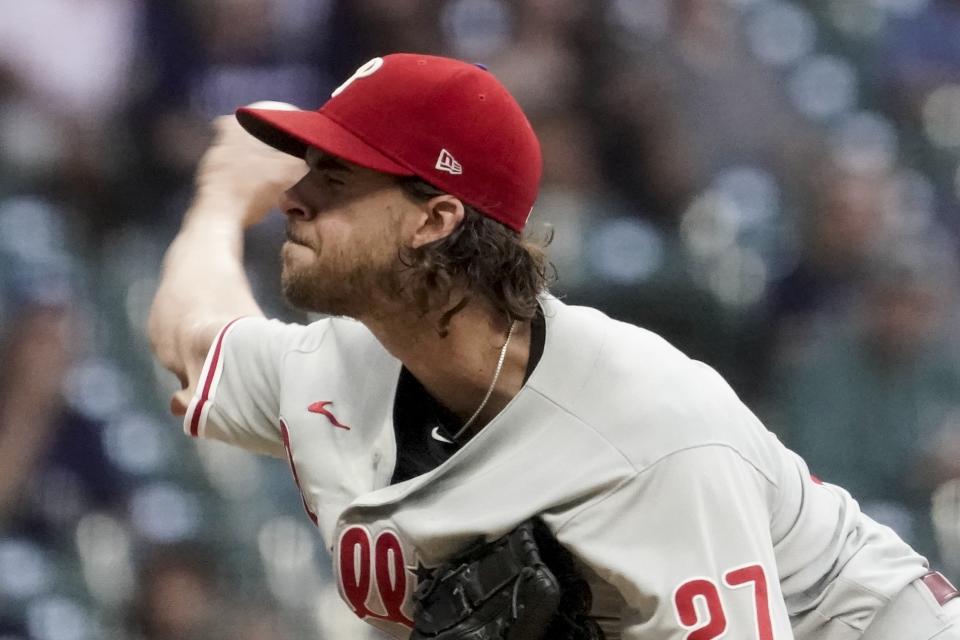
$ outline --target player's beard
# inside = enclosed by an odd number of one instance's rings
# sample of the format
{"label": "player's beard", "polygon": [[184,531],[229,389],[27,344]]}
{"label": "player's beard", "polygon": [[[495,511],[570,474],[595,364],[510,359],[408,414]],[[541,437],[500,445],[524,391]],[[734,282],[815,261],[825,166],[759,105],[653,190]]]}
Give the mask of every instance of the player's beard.
{"label": "player's beard", "polygon": [[315,259],[305,266],[284,259],[281,279],[283,294],[292,305],[303,310],[327,315],[357,318],[373,313],[396,299],[401,289],[400,275],[402,267],[395,247],[391,248],[371,244],[332,248],[323,247],[319,250],[313,248]]}

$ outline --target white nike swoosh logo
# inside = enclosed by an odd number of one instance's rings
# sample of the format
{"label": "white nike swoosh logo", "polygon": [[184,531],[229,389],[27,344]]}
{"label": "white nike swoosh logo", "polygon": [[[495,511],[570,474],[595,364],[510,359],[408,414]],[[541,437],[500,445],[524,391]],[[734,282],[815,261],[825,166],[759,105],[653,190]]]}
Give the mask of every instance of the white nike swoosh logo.
{"label": "white nike swoosh logo", "polygon": [[431,432],[431,437],[438,441],[449,444],[453,444],[453,441],[450,440],[441,435],[439,431],[439,427],[435,426]]}

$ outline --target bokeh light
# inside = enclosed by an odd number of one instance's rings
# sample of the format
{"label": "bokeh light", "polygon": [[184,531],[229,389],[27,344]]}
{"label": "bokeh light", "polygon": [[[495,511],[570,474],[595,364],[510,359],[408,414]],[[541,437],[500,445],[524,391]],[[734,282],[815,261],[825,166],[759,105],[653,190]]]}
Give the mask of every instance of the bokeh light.
{"label": "bokeh light", "polygon": [[946,84],[938,87],[930,93],[923,105],[923,117],[926,134],[932,143],[942,148],[954,148],[960,145],[960,85]]}
{"label": "bokeh light", "polygon": [[817,32],[816,25],[809,13],[801,5],[779,1],[762,4],[752,16],[748,17],[747,33],[753,53],[762,61],[777,66],[785,66],[794,63],[811,52],[816,42]]}
{"label": "bokeh light", "polygon": [[790,94],[793,102],[801,112],[814,118],[823,119],[839,115],[853,108],[857,98],[856,73],[853,67],[843,59],[834,56],[820,55],[803,60],[790,78]]}

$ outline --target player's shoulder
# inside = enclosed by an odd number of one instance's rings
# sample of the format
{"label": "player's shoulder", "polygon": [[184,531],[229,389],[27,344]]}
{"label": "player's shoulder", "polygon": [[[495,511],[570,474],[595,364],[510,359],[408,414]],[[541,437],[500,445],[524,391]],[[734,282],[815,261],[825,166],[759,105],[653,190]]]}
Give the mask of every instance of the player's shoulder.
{"label": "player's shoulder", "polygon": [[694,447],[713,445],[731,448],[751,458],[762,456],[769,445],[769,434],[723,378],[711,367],[689,357],[662,337],[649,330],[612,319],[595,309],[563,305],[551,300],[544,310],[547,321],[547,341],[541,365],[546,365],[541,376],[530,378],[532,386],[626,456],[640,467],[676,452]]}
{"label": "player's shoulder", "polygon": [[226,334],[234,349],[253,348],[270,350],[280,359],[292,354],[308,354],[321,350],[341,350],[353,353],[361,360],[367,355],[374,357],[384,355],[385,351],[370,331],[361,323],[352,319],[336,317],[321,318],[307,324],[286,322],[276,319],[250,317],[238,319]]}
{"label": "player's shoulder", "polygon": [[[656,386],[671,394],[677,392],[674,385],[702,377],[712,370],[702,363],[693,360],[661,336],[647,329],[613,319],[595,308],[567,305],[555,299],[545,299],[543,303],[547,329],[543,362],[546,382],[552,386],[564,380],[571,396],[583,396],[574,392],[598,383],[609,387],[612,393],[624,388],[635,392],[642,388]],[[564,362],[574,362],[576,367],[564,366]]]}

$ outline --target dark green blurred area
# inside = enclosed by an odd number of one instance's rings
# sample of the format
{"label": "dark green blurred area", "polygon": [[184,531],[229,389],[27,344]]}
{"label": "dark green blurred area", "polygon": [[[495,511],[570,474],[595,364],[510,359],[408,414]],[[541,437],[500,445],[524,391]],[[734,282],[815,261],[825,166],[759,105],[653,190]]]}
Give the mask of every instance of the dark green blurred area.
{"label": "dark green blurred area", "polygon": [[[246,103],[268,98],[314,108],[363,61],[394,50],[439,53],[486,64],[516,95],[540,136],[545,158],[544,182],[530,227],[535,236],[552,227],[557,294],[660,333],[692,356],[717,368],[757,414],[825,480],[847,487],[869,515],[893,527],[953,578],[960,577],[960,366],[956,346],[958,197],[960,145],[960,2],[953,0],[428,0],[0,0],[0,369],[0,637],[33,640],[360,637],[329,579],[329,558],[303,512],[285,464],[186,437],[166,406],[176,381],[152,362],[144,327],[162,256],[190,199],[193,169],[210,139],[209,120]],[[264,307],[271,315],[303,322],[278,296],[278,255],[283,219],[277,214],[248,237],[248,271]]]}

